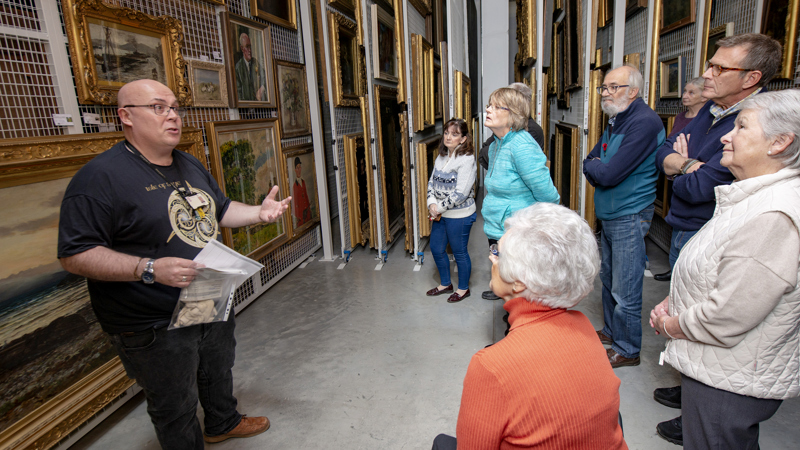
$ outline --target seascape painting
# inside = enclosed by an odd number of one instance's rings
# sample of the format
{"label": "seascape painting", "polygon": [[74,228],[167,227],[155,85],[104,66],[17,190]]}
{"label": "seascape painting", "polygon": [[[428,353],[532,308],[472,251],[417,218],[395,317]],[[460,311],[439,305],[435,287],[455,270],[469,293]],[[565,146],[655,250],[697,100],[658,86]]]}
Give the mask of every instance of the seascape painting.
{"label": "seascape painting", "polygon": [[[230,199],[250,205],[260,205],[274,186],[278,185],[280,177],[278,169],[274,127],[263,128],[219,133],[218,139],[225,193]],[[283,221],[279,220],[274,223],[260,224],[232,229],[232,248],[243,255],[249,255],[285,233]]]}
{"label": "seascape painting", "polygon": [[88,27],[93,49],[98,86],[120,87],[128,82],[140,79],[152,79],[168,85],[167,75],[165,69],[165,55],[160,34],[139,29],[104,20],[93,18],[87,18]]}
{"label": "seascape painting", "polygon": [[0,268],[0,335],[0,392],[4,393],[0,406],[0,431],[4,430],[114,358],[116,353],[98,324],[90,305],[85,279],[65,272],[56,258],[57,238],[60,203],[70,178],[59,179],[0,189],[0,204],[4,204],[4,213],[0,223],[0,242],[4,255]]}

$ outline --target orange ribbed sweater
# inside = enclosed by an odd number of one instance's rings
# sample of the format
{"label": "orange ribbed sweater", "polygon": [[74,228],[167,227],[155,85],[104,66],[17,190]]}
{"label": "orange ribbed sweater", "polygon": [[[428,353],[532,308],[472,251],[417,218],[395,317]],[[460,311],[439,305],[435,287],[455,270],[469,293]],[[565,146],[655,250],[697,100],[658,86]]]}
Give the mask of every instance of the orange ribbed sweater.
{"label": "orange ribbed sweater", "polygon": [[523,448],[552,449],[627,449],[618,420],[620,382],[609,364],[605,351],[588,319],[582,312],[548,308],[518,297],[505,303],[504,307],[510,314],[511,331],[503,340],[473,355],[465,378],[457,427],[458,449],[518,449]]}

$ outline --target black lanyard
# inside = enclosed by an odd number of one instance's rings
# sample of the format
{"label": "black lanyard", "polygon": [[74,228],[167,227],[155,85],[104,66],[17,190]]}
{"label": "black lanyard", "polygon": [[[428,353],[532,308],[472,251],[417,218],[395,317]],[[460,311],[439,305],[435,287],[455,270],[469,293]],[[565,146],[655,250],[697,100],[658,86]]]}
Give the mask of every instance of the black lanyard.
{"label": "black lanyard", "polygon": [[[126,149],[132,153],[138,156],[151,168],[168,184],[174,188],[186,204],[190,210],[196,210],[188,200],[186,189],[178,185],[179,181],[174,182],[170,182],[162,172],[158,168],[158,167],[151,162],[132,145],[129,141],[125,140]],[[179,179],[185,180],[179,164],[174,160],[175,164],[174,165],[178,173]]]}

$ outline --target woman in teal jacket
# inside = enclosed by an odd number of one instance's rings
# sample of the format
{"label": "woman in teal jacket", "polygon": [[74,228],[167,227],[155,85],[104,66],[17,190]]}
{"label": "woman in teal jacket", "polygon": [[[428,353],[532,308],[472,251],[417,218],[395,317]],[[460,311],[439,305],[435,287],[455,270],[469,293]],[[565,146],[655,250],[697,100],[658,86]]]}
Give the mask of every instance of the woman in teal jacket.
{"label": "woman in teal jacket", "polygon": [[[481,212],[484,220],[484,231],[488,238],[490,245],[494,244],[504,235],[504,221],[516,211],[539,202],[559,203],[560,197],[551,180],[549,171],[545,165],[547,160],[542,150],[526,130],[527,119],[530,115],[530,103],[518,91],[508,88],[500,88],[493,92],[486,107],[486,119],[484,125],[494,133],[495,142],[490,146],[488,170],[484,180],[485,188],[485,196]],[[497,297],[490,291],[482,293],[484,299],[494,299]]]}

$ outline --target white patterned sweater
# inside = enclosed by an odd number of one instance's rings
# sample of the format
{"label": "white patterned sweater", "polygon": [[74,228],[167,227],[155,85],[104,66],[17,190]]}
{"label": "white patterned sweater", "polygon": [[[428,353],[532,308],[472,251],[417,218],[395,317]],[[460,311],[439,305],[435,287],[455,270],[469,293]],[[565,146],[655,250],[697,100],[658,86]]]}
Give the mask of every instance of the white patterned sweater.
{"label": "white patterned sweater", "polygon": [[437,210],[443,217],[452,219],[468,217],[476,211],[474,199],[475,194],[474,187],[477,169],[475,154],[471,155],[463,155],[452,157],[438,155],[434,163],[434,168],[427,189],[427,205],[436,204]]}

